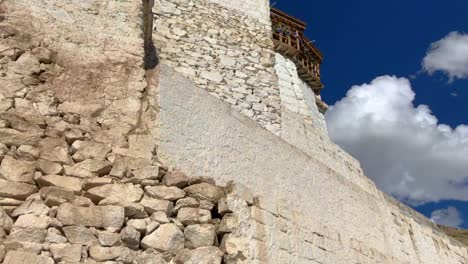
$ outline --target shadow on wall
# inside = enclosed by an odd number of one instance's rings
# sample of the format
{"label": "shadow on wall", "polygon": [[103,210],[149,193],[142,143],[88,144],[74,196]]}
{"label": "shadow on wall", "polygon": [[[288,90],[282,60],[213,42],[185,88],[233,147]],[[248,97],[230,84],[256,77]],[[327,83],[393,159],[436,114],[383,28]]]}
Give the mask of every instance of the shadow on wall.
{"label": "shadow on wall", "polygon": [[154,6],[154,0],[142,0],[143,12],[143,24],[144,44],[145,57],[144,58],[144,66],[145,70],[154,69],[159,63],[159,59],[157,55],[157,51],[152,39],[153,19],[152,7]]}

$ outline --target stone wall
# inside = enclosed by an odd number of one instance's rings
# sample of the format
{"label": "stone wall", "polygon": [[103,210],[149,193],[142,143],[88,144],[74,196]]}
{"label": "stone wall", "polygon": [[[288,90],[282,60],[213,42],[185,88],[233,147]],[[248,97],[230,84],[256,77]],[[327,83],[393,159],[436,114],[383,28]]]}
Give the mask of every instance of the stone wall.
{"label": "stone wall", "polygon": [[217,99],[168,67],[163,67],[160,80],[159,93],[161,107],[160,122],[161,141],[159,147],[160,156],[173,166],[192,175],[204,175],[212,177],[222,184],[232,180],[254,188],[259,201],[251,210],[250,224],[245,234],[249,236],[251,252],[244,254],[247,258],[243,263],[417,263],[459,264],[468,262],[468,249],[456,241],[450,239],[425,218],[412,210],[387,197],[362,175],[354,174],[353,178],[335,170],[333,160],[328,164],[321,161],[319,156],[312,156],[282,140],[260,127],[253,121],[234,110],[228,105]]}
{"label": "stone wall", "polygon": [[[93,0],[81,1],[18,0],[0,2],[0,261],[10,264],[23,263],[155,263],[159,264],[202,263],[419,263],[459,264],[468,262],[467,248],[447,237],[425,218],[383,194],[359,170],[359,164],[348,155],[315,133],[311,122],[304,122],[304,116],[286,104],[280,117],[281,103],[268,27],[257,23],[254,16],[205,1],[166,1],[157,3],[155,43],[161,46],[161,60],[167,63],[159,69],[148,29],[151,25],[150,1]],[[280,124],[289,129],[279,137],[262,128],[258,123],[279,134]],[[310,107],[311,97],[295,101]],[[248,3],[263,5],[264,1],[252,1]],[[200,26],[203,31],[193,28],[191,24]]]}
{"label": "stone wall", "polygon": [[[274,68],[275,56],[271,34],[271,25],[258,23],[256,19],[244,14],[224,7],[228,3],[234,5],[231,1],[216,1],[224,5],[219,5],[206,0],[185,1],[177,0],[160,0],[155,3],[154,39],[161,61],[171,66],[195,82],[200,87],[233,106],[233,108],[252,118],[274,133],[279,134],[280,128],[280,100],[276,74]],[[265,1],[234,1],[238,2],[250,2],[247,6]],[[263,13],[269,20],[269,12]]]}
{"label": "stone wall", "polygon": [[207,0],[220,5],[227,8],[235,10],[251,17],[258,20],[258,22],[266,24],[270,23],[269,15],[269,11],[270,0],[260,0],[256,1],[248,0]]}
{"label": "stone wall", "polygon": [[[314,130],[313,132],[318,136],[328,137],[328,134],[324,116],[320,113],[316,104],[316,99],[315,94],[311,88],[303,81],[299,78],[296,66],[294,62],[278,53],[276,53],[275,60],[275,68],[278,78],[278,83],[280,90],[281,105],[285,109],[291,112],[301,115],[303,118],[303,122],[309,123]],[[287,132],[288,129],[283,129],[282,132]]]}
{"label": "stone wall", "polygon": [[286,58],[280,54],[276,53],[275,69],[278,76],[282,109],[281,126],[281,132],[280,137],[289,143],[304,151],[311,156],[319,160],[328,167],[332,168],[351,181],[366,190],[374,188],[373,183],[366,177],[365,177],[358,161],[331,141],[329,137],[324,117],[319,111],[315,99],[315,94],[298,76],[296,65],[290,59]]}
{"label": "stone wall", "polygon": [[157,119],[155,86],[158,69],[153,67],[157,58],[151,56],[151,39],[144,39],[150,8],[149,3],[112,1],[90,1],[85,5],[68,4],[48,1],[17,1],[0,4],[0,126],[0,262],[7,264],[31,263],[40,264],[67,263],[130,263],[139,264],[192,263],[230,263],[243,256],[237,245],[246,244],[242,235],[254,200],[250,191],[244,186],[231,182],[225,187],[216,186],[212,179],[188,176],[163,165],[156,153],[157,132],[150,121]]}

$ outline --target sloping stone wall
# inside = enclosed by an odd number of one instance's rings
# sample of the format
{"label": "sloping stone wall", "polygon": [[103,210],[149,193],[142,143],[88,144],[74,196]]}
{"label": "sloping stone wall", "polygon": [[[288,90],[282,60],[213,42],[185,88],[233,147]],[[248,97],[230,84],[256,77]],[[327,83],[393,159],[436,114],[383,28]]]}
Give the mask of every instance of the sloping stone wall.
{"label": "sloping stone wall", "polygon": [[[160,0],[155,3],[154,39],[162,62],[170,65],[178,71],[196,82],[198,87],[205,89],[215,96],[231,104],[233,108],[250,117],[272,132],[278,134],[280,130],[280,100],[276,74],[274,68],[275,56],[271,32],[271,26],[267,24],[261,24],[255,19],[242,13],[225,7],[228,1],[217,1],[225,4],[222,6],[206,0],[183,1],[179,0]],[[260,1],[244,1],[257,4]],[[268,11],[265,15],[269,19]],[[229,1],[230,5],[236,4]]]}
{"label": "sloping stone wall", "polygon": [[255,122],[239,113],[166,66],[162,68],[159,90],[161,109],[160,117],[161,141],[159,145],[159,155],[170,164],[190,174],[211,176],[222,184],[232,180],[253,188],[258,196],[258,202],[251,210],[251,220],[246,233],[252,251],[244,263],[393,263],[413,263],[458,264],[468,262],[468,248],[448,237],[427,219],[383,194],[364,176],[358,174],[348,175],[335,170],[333,161],[328,164],[264,130]]}

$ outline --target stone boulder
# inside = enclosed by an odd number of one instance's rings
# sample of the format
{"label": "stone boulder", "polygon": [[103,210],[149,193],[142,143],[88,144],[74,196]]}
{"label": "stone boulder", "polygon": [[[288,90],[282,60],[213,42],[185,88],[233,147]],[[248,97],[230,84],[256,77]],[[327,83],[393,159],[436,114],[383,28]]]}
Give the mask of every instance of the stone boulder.
{"label": "stone boulder", "polygon": [[102,246],[108,247],[117,246],[121,244],[121,238],[120,234],[107,231],[100,231],[98,235],[99,242],[101,245]]}
{"label": "stone boulder", "polygon": [[152,214],[159,211],[165,212],[168,216],[172,213],[173,207],[173,203],[169,201],[153,198],[151,198],[147,196],[143,196],[142,201],[141,199],[140,204],[144,206],[145,209],[148,214]]}
{"label": "stone boulder", "polygon": [[174,224],[165,224],[158,227],[155,231],[148,235],[143,238],[141,242],[142,247],[146,249],[151,248],[161,251],[170,253],[174,255],[184,248],[184,242],[185,240],[184,235],[180,229]]}
{"label": "stone boulder", "polygon": [[96,203],[98,203],[103,200],[107,200],[118,201],[122,204],[137,202],[140,200],[144,193],[142,189],[132,184],[108,184],[97,187],[92,188],[88,190],[86,195]]}
{"label": "stone boulder", "polygon": [[7,239],[8,241],[24,243],[43,243],[45,240],[47,233],[47,229],[37,228],[13,228],[9,235]]}
{"label": "stone boulder", "polygon": [[17,217],[21,215],[28,214],[42,215],[46,215],[49,211],[49,207],[44,203],[44,201],[36,199],[27,199],[27,200],[20,204],[11,214],[12,217]]}
{"label": "stone boulder", "polygon": [[36,186],[25,183],[16,182],[12,182],[0,179],[0,197],[4,197],[18,199],[23,200],[25,199],[32,194],[37,192],[37,190],[38,190]]}
{"label": "stone boulder", "polygon": [[202,247],[192,250],[185,249],[178,253],[173,260],[175,264],[221,264],[223,253],[221,250],[216,247]]}
{"label": "stone boulder", "polygon": [[42,215],[37,216],[32,214],[28,214],[26,215],[22,215],[18,217],[13,226],[15,228],[28,228],[47,229],[53,220],[50,217]]}
{"label": "stone boulder", "polygon": [[111,147],[106,144],[98,142],[92,141],[75,141],[72,145],[72,149],[76,150],[75,154],[73,155],[73,159],[76,161],[83,161],[86,159],[92,159],[103,160],[105,159],[107,154],[111,151]]}
{"label": "stone boulder", "polygon": [[80,262],[81,258],[82,251],[82,247],[81,245],[59,244],[51,244],[49,249],[52,254],[55,261],[60,262]]}
{"label": "stone boulder", "polygon": [[9,156],[5,156],[1,164],[0,169],[0,173],[5,179],[16,182],[22,182],[27,183],[34,184],[34,177],[35,167],[34,163],[17,160]]}
{"label": "stone boulder", "polygon": [[179,210],[177,214],[177,220],[179,220],[182,224],[187,225],[193,225],[195,224],[206,223],[211,220],[211,212],[207,210],[196,208],[184,207]]}
{"label": "stone boulder", "polygon": [[91,245],[98,244],[98,241],[95,236],[92,230],[83,226],[67,226],[62,228],[63,231],[65,236],[70,243],[74,244]]}
{"label": "stone boulder", "polygon": [[6,264],[23,264],[21,263],[28,264],[53,264],[55,263],[53,259],[49,257],[45,256],[40,256],[33,253],[28,252],[11,250],[12,251],[8,251],[4,259],[3,263]]}
{"label": "stone boulder", "polygon": [[47,175],[41,177],[36,180],[38,184],[40,187],[47,186],[52,186],[61,187],[65,189],[73,192],[76,194],[80,194],[82,189],[82,180],[73,177],[56,175]]}
{"label": "stone boulder", "polygon": [[137,253],[127,248],[122,246],[112,247],[103,247],[96,245],[90,247],[89,252],[90,257],[97,261],[102,261],[100,262],[108,261],[117,260],[117,263],[132,263],[135,258]]}
{"label": "stone boulder", "polygon": [[4,210],[0,207],[0,229],[4,228],[2,229],[9,231],[10,231],[13,226],[13,221]]}
{"label": "stone boulder", "polygon": [[208,224],[204,224],[200,225],[188,225],[184,230],[185,239],[186,237],[185,247],[191,249],[202,247],[208,247],[214,245],[216,235],[216,231],[214,225]]}
{"label": "stone boulder", "polygon": [[162,254],[154,250],[153,251],[149,249],[145,251],[140,253],[139,254],[136,258],[135,258],[133,263],[136,264],[165,264],[167,263],[164,259]]}
{"label": "stone boulder", "polygon": [[51,138],[47,137],[42,140],[39,144],[40,152],[40,158],[48,161],[57,163],[62,164],[72,164],[73,162],[69,154],[68,150],[68,146],[65,140],[57,138]]}
{"label": "stone boulder", "polygon": [[134,228],[130,226],[126,226],[121,230],[120,234],[122,242],[128,247],[132,249],[138,249],[139,247],[140,241],[140,237],[141,235],[139,231]]}
{"label": "stone boulder", "polygon": [[173,201],[180,199],[184,197],[185,197],[185,192],[177,187],[171,186],[172,187],[162,186],[146,186],[145,189],[146,194],[151,197],[156,198]]}
{"label": "stone boulder", "polygon": [[162,180],[162,183],[168,186],[175,186],[179,188],[183,188],[187,186],[188,184],[189,178],[183,173],[179,171],[172,171],[167,173],[166,173]]}
{"label": "stone boulder", "polygon": [[116,206],[104,206],[82,207],[76,206],[69,203],[66,203],[59,206],[57,213],[57,218],[64,226],[75,225],[79,225],[91,227],[110,228],[120,229],[124,222],[125,215],[124,208]]}
{"label": "stone boulder", "polygon": [[202,183],[196,184],[190,186],[185,188],[184,191],[186,192],[187,196],[193,197],[200,200],[207,200],[212,202],[215,203],[224,195],[224,191],[223,188],[207,183],[203,182]]}

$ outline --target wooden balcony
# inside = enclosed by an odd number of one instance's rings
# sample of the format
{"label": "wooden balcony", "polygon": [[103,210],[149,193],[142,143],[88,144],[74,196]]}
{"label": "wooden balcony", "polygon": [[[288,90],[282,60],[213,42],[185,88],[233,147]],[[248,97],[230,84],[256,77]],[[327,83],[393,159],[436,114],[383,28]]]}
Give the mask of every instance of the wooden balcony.
{"label": "wooden balcony", "polygon": [[276,51],[290,59],[296,64],[299,76],[311,89],[313,89],[316,95],[320,95],[320,90],[324,87],[320,80],[320,65],[323,60],[323,55],[308,38],[303,34],[306,27],[305,23],[277,9],[271,8],[271,16],[273,28],[273,38]]}

